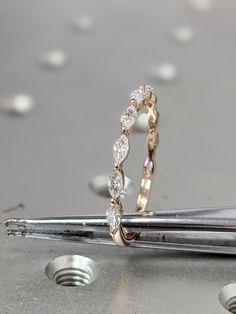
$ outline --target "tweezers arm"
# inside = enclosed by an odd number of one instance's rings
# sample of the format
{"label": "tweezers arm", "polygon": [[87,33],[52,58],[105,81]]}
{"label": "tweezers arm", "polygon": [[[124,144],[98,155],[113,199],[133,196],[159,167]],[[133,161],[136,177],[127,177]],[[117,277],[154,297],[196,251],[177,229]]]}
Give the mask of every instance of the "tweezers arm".
{"label": "tweezers arm", "polygon": [[[122,222],[124,227],[131,228],[140,235],[137,238],[131,245],[132,247],[155,248],[190,251],[230,254],[236,254],[236,218],[233,218],[236,211],[234,208],[228,208],[218,209],[203,209],[163,212],[145,217],[138,215],[128,215],[124,216]],[[114,244],[111,239],[106,219],[104,216],[76,216],[74,217],[48,218],[34,219],[10,219],[5,222],[8,235],[35,238],[56,240],[69,241],[76,241],[81,243]]]}

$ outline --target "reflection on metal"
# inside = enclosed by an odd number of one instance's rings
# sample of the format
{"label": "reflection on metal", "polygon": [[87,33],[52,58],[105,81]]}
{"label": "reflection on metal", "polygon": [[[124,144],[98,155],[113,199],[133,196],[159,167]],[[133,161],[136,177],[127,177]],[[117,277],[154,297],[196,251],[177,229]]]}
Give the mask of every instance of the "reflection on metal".
{"label": "reflection on metal", "polygon": [[69,286],[71,287],[88,285],[89,284],[96,280],[99,274],[99,267],[97,263],[93,260],[87,257],[78,255],[63,255],[65,256],[60,256],[56,258],[49,262],[45,270],[45,272],[48,278],[58,284],[64,286]]}
{"label": "reflection on metal", "polygon": [[[236,208],[213,208],[211,209],[205,209],[160,211],[151,215],[143,216],[138,214],[132,215],[124,215],[122,219],[122,226],[139,234],[129,247],[175,250],[227,254],[236,255]],[[115,245],[110,236],[109,231],[109,227],[105,216],[76,216],[68,217],[29,219],[18,218],[6,220],[7,234],[11,236],[68,241],[89,244]]]}
{"label": "reflection on metal", "polygon": [[150,75],[154,81],[155,80],[156,80],[163,83],[169,83],[173,81],[177,78],[177,70],[176,66],[170,63],[164,63],[158,66],[153,66],[150,70]]}
{"label": "reflection on metal", "polygon": [[35,105],[35,101],[33,97],[29,95],[25,94],[17,94],[0,100],[0,111],[1,111],[7,114],[17,115],[22,116],[20,115],[25,115],[29,113],[34,109]]}
{"label": "reflection on metal", "polygon": [[45,68],[49,70],[57,70],[63,68],[67,62],[67,57],[65,53],[63,51],[59,50],[50,50],[48,51],[43,53],[40,58],[39,60],[41,65]]}
{"label": "reflection on metal", "polygon": [[[90,189],[98,195],[109,198],[110,196],[110,194],[108,188],[108,180],[110,176],[110,175],[103,174],[101,175],[96,176],[90,181],[89,185]],[[125,184],[124,189],[121,195],[121,198],[125,198],[125,197],[133,192],[133,183],[131,179],[126,176],[125,177]]]}

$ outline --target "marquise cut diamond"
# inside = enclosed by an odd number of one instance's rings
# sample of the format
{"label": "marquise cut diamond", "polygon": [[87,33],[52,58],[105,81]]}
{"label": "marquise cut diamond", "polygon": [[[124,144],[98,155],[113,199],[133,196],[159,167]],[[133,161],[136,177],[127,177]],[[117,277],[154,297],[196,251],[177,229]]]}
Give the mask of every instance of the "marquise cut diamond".
{"label": "marquise cut diamond", "polygon": [[116,170],[110,177],[108,181],[108,187],[110,194],[113,199],[117,199],[121,194],[123,190],[124,186],[124,182],[123,177],[120,171]]}
{"label": "marquise cut diamond", "polygon": [[125,111],[122,115],[121,118],[121,126],[128,129],[131,128],[136,121],[137,117],[137,111],[135,107],[136,106],[130,105]]}
{"label": "marquise cut diamond", "polygon": [[119,209],[119,208],[111,206],[107,209],[106,213],[106,217],[108,222],[110,226],[110,231],[112,232],[116,232],[121,222],[121,213]]}
{"label": "marquise cut diamond", "polygon": [[114,159],[117,164],[119,164],[124,161],[128,154],[129,150],[129,144],[128,137],[124,134],[122,134],[115,142],[113,147],[113,151]]}

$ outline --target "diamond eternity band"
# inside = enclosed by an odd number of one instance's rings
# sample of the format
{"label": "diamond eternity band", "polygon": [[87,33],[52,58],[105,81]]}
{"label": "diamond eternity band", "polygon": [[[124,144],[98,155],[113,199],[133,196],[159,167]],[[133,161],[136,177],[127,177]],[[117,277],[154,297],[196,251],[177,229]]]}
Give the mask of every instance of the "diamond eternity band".
{"label": "diamond eternity band", "polygon": [[120,246],[126,246],[139,235],[123,227],[122,226],[123,207],[120,197],[123,191],[125,183],[125,178],[123,168],[123,163],[127,157],[130,149],[129,139],[129,135],[137,119],[138,113],[141,109],[145,108],[147,110],[149,131],[147,137],[147,147],[148,153],[143,166],[143,171],[139,194],[137,200],[136,211],[141,212],[144,214],[151,214],[146,209],[155,168],[155,151],[159,141],[157,130],[157,126],[159,115],[156,105],[157,101],[157,97],[154,93],[152,87],[147,85],[143,85],[131,93],[129,105],[121,116],[121,135],[115,142],[113,147],[114,165],[114,170],[108,181],[108,186],[111,197],[110,205],[107,210],[106,215],[110,230],[110,234],[115,242]]}

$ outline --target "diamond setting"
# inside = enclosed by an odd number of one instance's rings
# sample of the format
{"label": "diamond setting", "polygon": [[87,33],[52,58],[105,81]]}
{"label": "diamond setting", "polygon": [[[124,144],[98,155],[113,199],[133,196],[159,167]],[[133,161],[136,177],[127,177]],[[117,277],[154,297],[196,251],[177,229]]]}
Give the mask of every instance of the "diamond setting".
{"label": "diamond setting", "polygon": [[131,99],[135,99],[137,102],[141,102],[143,101],[145,97],[144,93],[142,89],[136,89],[138,90],[134,90],[131,94],[130,97],[131,95]]}
{"label": "diamond setting", "polygon": [[107,209],[106,213],[106,217],[109,224],[111,233],[115,233],[119,227],[121,222],[121,213],[118,207],[111,206]]}
{"label": "diamond setting", "polygon": [[124,188],[124,182],[123,177],[120,171],[118,170],[116,170],[110,177],[108,181],[108,187],[110,194],[113,199],[117,199],[121,194]]}
{"label": "diamond setting", "polygon": [[119,164],[124,161],[128,154],[129,150],[129,142],[128,137],[124,134],[122,134],[115,142],[113,148],[113,152],[115,163]]}
{"label": "diamond setting", "polygon": [[134,105],[130,105],[124,112],[121,117],[121,124],[122,128],[130,129],[136,121],[137,119],[137,110],[135,106]]}
{"label": "diamond setting", "polygon": [[146,127],[148,132],[147,141],[148,156],[144,163],[142,181],[137,202],[137,210],[146,212],[146,204],[148,200],[155,165],[154,164],[154,153],[158,142],[155,136],[158,118],[158,113],[156,107],[157,98],[153,92],[153,88],[149,85],[142,85],[132,92],[130,96],[130,101],[128,106],[121,116],[120,120],[121,126],[121,135],[114,143],[113,147],[114,169],[108,181],[108,185],[107,185],[111,198],[110,204],[106,212],[107,223],[110,229],[110,233],[115,243],[121,246],[128,245],[136,236],[136,232],[126,230],[128,229],[122,227],[123,208],[122,203],[122,199],[125,195],[127,185],[127,181],[123,171],[123,163],[129,152],[129,136],[131,129],[137,120],[138,112],[145,106],[147,110],[147,114],[145,114]]}

